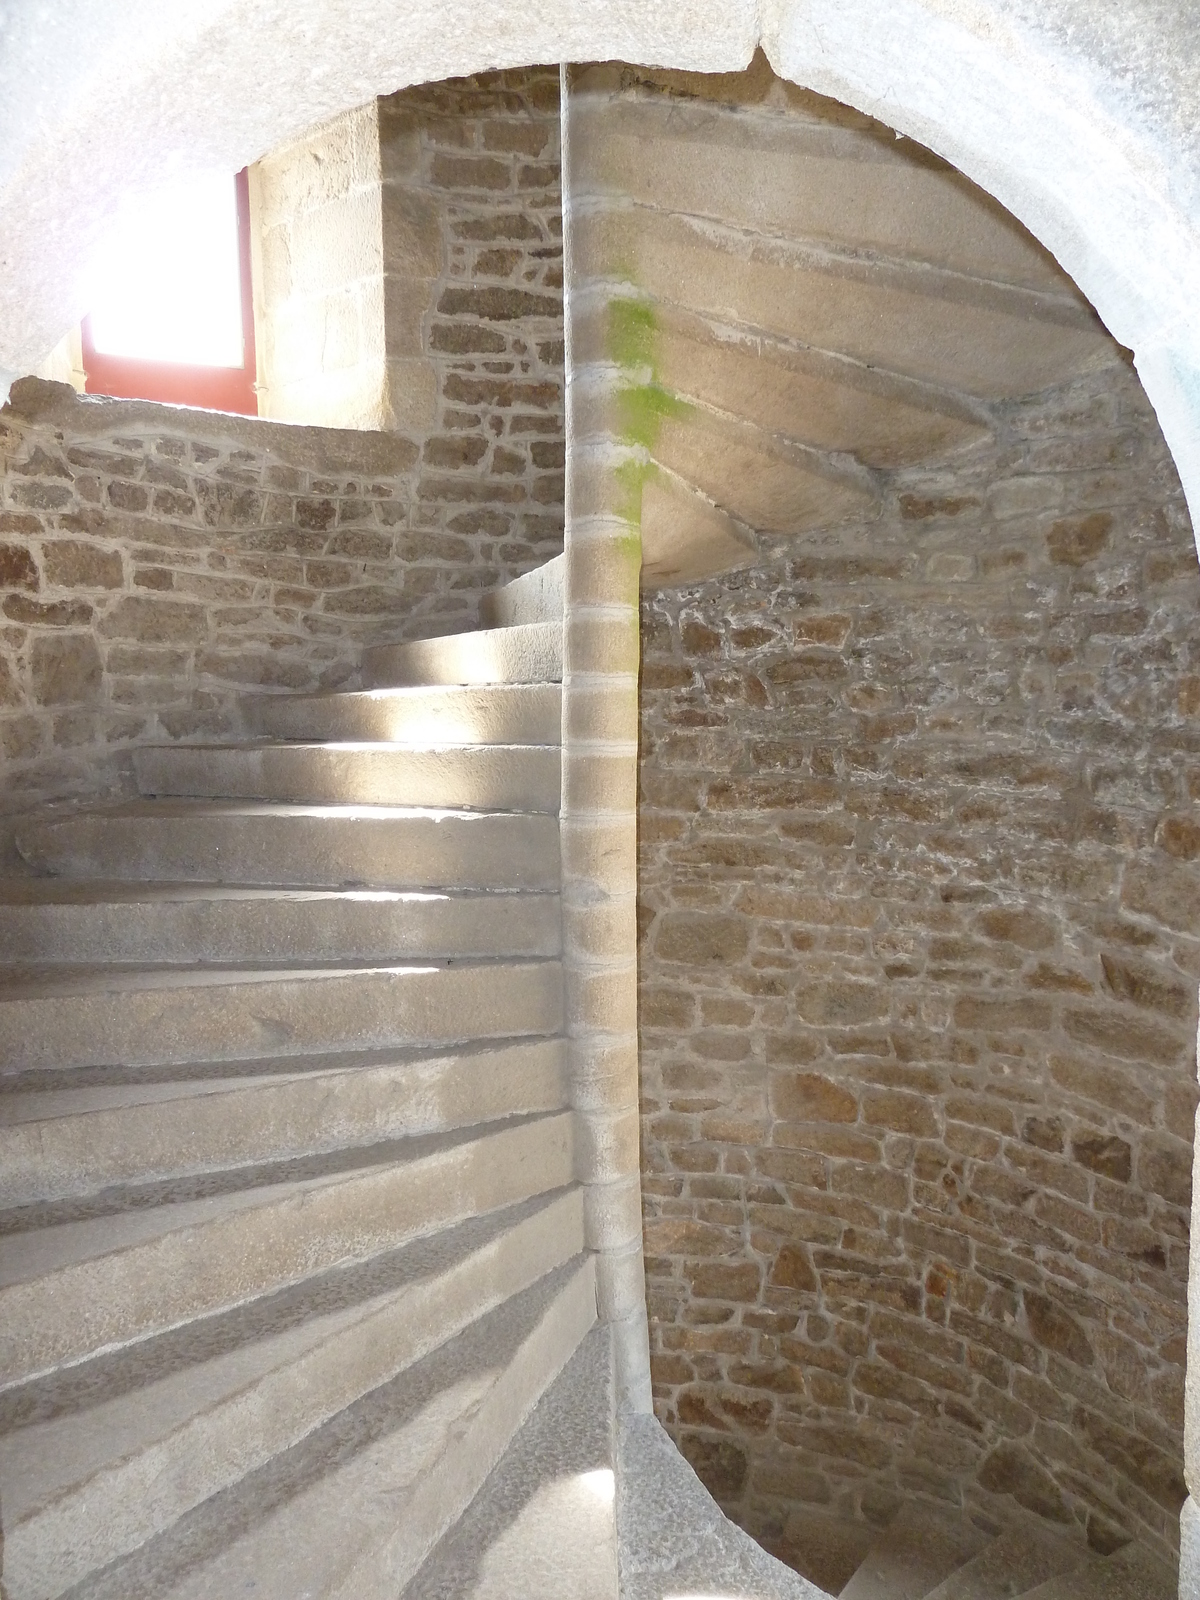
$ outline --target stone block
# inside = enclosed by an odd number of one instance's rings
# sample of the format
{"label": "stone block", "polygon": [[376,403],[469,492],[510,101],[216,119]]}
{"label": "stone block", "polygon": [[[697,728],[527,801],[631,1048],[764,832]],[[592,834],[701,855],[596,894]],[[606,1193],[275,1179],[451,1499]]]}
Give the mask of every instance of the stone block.
{"label": "stone block", "polygon": [[585,1223],[585,1237],[590,1248],[605,1251],[622,1251],[639,1246],[642,1232],[640,1184],[636,1164],[632,1173],[615,1182],[595,1182],[587,1184],[582,1191]]}
{"label": "stone block", "polygon": [[563,817],[560,829],[561,837],[563,893],[568,896],[577,891],[591,897],[596,889],[622,895],[636,892],[636,853],[627,819],[567,813]]}
{"label": "stone block", "polygon": [[833,120],[731,115],[711,106],[664,97],[622,100],[619,114],[603,102],[582,97],[572,111],[577,183],[581,194],[621,196],[661,211],[711,218],[754,232],[922,261],[959,272],[1075,297],[1074,286],[1047,251],[991,197],[954,171],[909,146],[884,143],[871,131],[850,130]]}
{"label": "stone block", "polygon": [[831,1079],[815,1073],[775,1074],[771,1078],[771,1106],[773,1115],[786,1122],[822,1122],[851,1123],[857,1120],[859,1112],[858,1100],[849,1089]]}
{"label": "stone block", "polygon": [[56,540],[43,545],[43,561],[48,583],[63,588],[91,588],[118,589],[124,585],[124,569],[120,551],[71,540]]}
{"label": "stone block", "polygon": [[657,470],[648,475],[641,488],[642,586],[648,589],[681,586],[750,564],[757,555],[753,532],[676,474]]}
{"label": "stone block", "polygon": [[389,357],[385,364],[378,410],[367,414],[376,418],[374,425],[385,431],[419,435],[434,425],[438,405],[437,378],[426,359],[393,359]]}
{"label": "stone block", "polygon": [[836,260],[784,242],[750,238],[694,220],[641,211],[587,214],[577,224],[576,258],[597,262],[597,272],[616,271],[619,262],[653,301],[720,320],[747,331],[756,328],[907,377],[990,400],[1027,394],[1112,364],[1115,352],[1103,329],[1079,312],[1068,316],[1034,296],[973,285],[965,297],[957,280],[945,280],[938,294],[930,270]]}
{"label": "stone block", "polygon": [[378,177],[379,133],[374,101],[338,116],[319,129],[257,163],[254,170],[261,218],[266,227],[288,222],[297,214],[325,206]]}
{"label": "stone block", "polygon": [[442,274],[445,262],[444,242],[441,209],[433,196],[406,184],[384,182],[381,194],[382,266],[388,274],[406,282],[435,280]]}
{"label": "stone block", "polygon": [[289,226],[289,255],[293,302],[338,295],[361,280],[381,278],[385,269],[381,190],[376,186],[348,193],[317,209],[296,213]]}
{"label": "stone block", "polygon": [[40,577],[37,566],[29,549],[23,545],[4,543],[0,545],[0,586],[35,591],[40,587]]}
{"label": "stone block", "polygon": [[577,814],[586,811],[611,814],[627,813],[632,823],[636,810],[637,780],[636,749],[632,746],[609,753],[600,750],[574,750],[568,747],[563,756],[563,805]]}
{"label": "stone block", "polygon": [[665,420],[653,447],[654,458],[746,527],[760,531],[796,533],[817,525],[829,525],[869,510],[875,499],[873,485],[854,481],[818,457],[788,451],[778,440],[750,425],[717,420],[693,409],[687,416]]}
{"label": "stone block", "polygon": [[655,953],[660,961],[698,966],[713,964],[727,965],[741,960],[749,947],[750,923],[740,917],[693,913],[668,913],[660,919],[655,938]]}
{"label": "stone block", "polygon": [[34,639],[31,652],[30,677],[33,696],[39,705],[64,705],[96,701],[102,688],[103,668],[100,654],[92,635],[79,633],[63,633]]}
{"label": "stone block", "polygon": [[577,1171],[580,1181],[589,1184],[610,1185],[635,1176],[639,1170],[639,1122],[636,1104],[622,1109],[581,1113],[578,1119],[576,1139]]}

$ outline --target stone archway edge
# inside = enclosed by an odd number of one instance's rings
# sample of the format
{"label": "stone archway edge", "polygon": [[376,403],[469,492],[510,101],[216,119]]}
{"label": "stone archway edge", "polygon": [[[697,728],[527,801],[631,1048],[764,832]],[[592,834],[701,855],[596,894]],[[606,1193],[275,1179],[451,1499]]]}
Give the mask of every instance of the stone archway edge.
{"label": "stone archway edge", "polygon": [[[490,0],[435,0],[400,11],[392,0],[189,0],[166,11],[154,0],[66,0],[7,18],[0,39],[0,397],[14,378],[39,363],[81,311],[82,266],[122,193],[155,186],[187,167],[238,168],[323,118],[409,84],[535,61],[621,59],[694,70],[740,70],[760,43],[779,74],[859,108],[934,149],[1003,203],[1058,257],[1120,342],[1131,348],[1200,525],[1200,12],[1183,0],[1090,0],[722,0]],[[576,883],[574,975],[586,1024],[578,1043],[604,1079],[607,1049],[628,1046],[627,1006],[630,885],[621,879],[630,844],[629,741],[609,734],[578,753],[580,858]],[[619,1094],[598,1115],[592,1238],[611,1258],[607,1314],[628,1327],[626,1383],[646,1401],[631,1194],[619,1181],[626,1158],[599,1148],[631,1124]],[[568,674],[578,691],[618,689],[628,712],[635,665],[614,672],[582,645],[572,667],[571,629],[606,623],[626,632],[637,602],[592,590],[583,557],[590,530],[568,526]],[[601,876],[614,948],[600,953],[589,942],[597,883],[590,854],[605,855],[606,811],[624,838]],[[610,753],[616,798],[603,810],[589,788]],[[1195,1585],[1194,1508],[1185,1515],[1185,1575]]]}

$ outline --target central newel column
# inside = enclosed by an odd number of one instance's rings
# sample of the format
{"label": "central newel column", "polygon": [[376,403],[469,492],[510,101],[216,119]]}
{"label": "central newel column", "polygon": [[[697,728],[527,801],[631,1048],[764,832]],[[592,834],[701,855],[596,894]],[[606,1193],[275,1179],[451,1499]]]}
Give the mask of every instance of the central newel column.
{"label": "central newel column", "polygon": [[579,1177],[586,1187],[588,1243],[597,1253],[600,1315],[614,1326],[618,1402],[649,1413],[651,1401],[641,1228],[638,1096],[636,877],[640,539],[640,478],[646,457],[644,447],[622,440],[620,412],[629,381],[608,339],[610,307],[620,295],[620,275],[592,248],[580,250],[580,221],[587,207],[592,141],[575,125],[579,100],[587,95],[564,67],[561,94],[564,187],[567,444],[563,709],[562,896],[571,1085],[581,1130]]}

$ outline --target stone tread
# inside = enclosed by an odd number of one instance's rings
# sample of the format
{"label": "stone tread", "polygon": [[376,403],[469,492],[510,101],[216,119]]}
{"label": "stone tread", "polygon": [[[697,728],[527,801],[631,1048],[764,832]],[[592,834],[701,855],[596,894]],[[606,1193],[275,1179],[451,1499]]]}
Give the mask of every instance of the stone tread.
{"label": "stone tread", "polygon": [[563,1187],[573,1179],[573,1123],[569,1112],[510,1119],[489,1127],[345,1150],[304,1164],[233,1169],[226,1181],[167,1192],[108,1191],[105,1210],[84,1207],[28,1218],[22,1209],[0,1215],[0,1385],[19,1383],[63,1365],[246,1302],[343,1262],[369,1259],[419,1236]]}
{"label": "stone tread", "polygon": [[427,962],[416,964],[281,967],[272,969],[51,967],[25,973],[9,968],[0,984],[0,1056],[8,1071],[85,1067],[115,1062],[144,1066],[205,1059],[216,1061],[266,1055],[443,1043],[558,1032],[562,1016],[562,972],[554,960]]}
{"label": "stone tread", "polygon": [[583,1250],[582,1201],[577,1190],[531,1208],[470,1224],[408,1247],[407,1273],[391,1288],[354,1305],[316,1315],[116,1395],[97,1394],[91,1405],[8,1434],[0,1445],[0,1496],[5,1507],[5,1579],[20,1593],[23,1576],[47,1572],[68,1552],[83,1552],[91,1567],[114,1559],[165,1528],[204,1499],[281,1453],[334,1415]]}
{"label": "stone tread", "polygon": [[404,1373],[400,1380],[371,1395],[235,1489],[200,1506],[194,1516],[82,1588],[77,1600],[221,1600],[250,1590],[265,1600],[394,1600],[434,1546],[469,1504],[518,1429],[596,1321],[592,1261],[585,1257],[555,1271]]}
{"label": "stone tread", "polygon": [[241,704],[244,721],[252,731],[278,738],[305,740],[326,739],[373,739],[385,742],[438,746],[496,744],[555,745],[561,737],[561,687],[557,684],[532,683],[473,686],[421,686],[327,693],[315,696],[275,695],[250,697]]}
{"label": "stone tread", "polygon": [[778,1561],[726,1517],[654,1417],[622,1413],[617,1420],[616,1471],[616,1509],[621,1600],[678,1600],[682,1597],[742,1596],[746,1600],[829,1600],[823,1591]]}
{"label": "stone tread", "polygon": [[368,742],[327,743],[221,744],[142,746],[134,752],[133,761],[140,792],[145,796],[248,799],[309,804],[423,807],[491,812],[555,812],[560,808],[561,753],[557,745],[456,745],[424,748]]}
{"label": "stone tread", "polygon": [[561,1039],[548,1038],[450,1054],[387,1060],[372,1066],[350,1057],[341,1068],[272,1071],[251,1076],[154,1081],[0,1095],[0,1207],[10,1208],[86,1196],[120,1184],[162,1182],[202,1173],[317,1156],[345,1147],[359,1147],[560,1109],[565,1105]]}
{"label": "stone tread", "polygon": [[745,331],[761,326],[764,331],[933,385],[991,401],[1031,392],[1112,363],[1112,346],[1099,323],[1078,302],[1042,292],[990,283],[933,267],[864,261],[789,241],[754,237],[717,222],[639,208],[580,219],[577,246],[599,261],[624,260],[655,303],[729,321]]}
{"label": "stone tread", "polygon": [[529,957],[557,955],[562,941],[558,896],[544,891],[534,893],[276,888],[198,884],[148,884],[26,877],[0,881],[0,964],[174,963],[239,963],[395,960],[410,957]]}
{"label": "stone tread", "polygon": [[870,132],[801,117],[704,106],[681,108],[676,98],[621,96],[619,118],[606,101],[581,93],[571,107],[582,137],[600,150],[583,193],[608,194],[669,210],[716,217],[773,235],[883,253],[1069,295],[1074,287],[1047,251],[990,198],[938,163],[915,164],[904,144],[892,148]]}
{"label": "stone tread", "polygon": [[35,871],[60,876],[308,888],[385,887],[419,889],[558,890],[559,878],[558,819],[544,814],[495,814],[424,808],[284,805],[176,799],[140,801],[46,813],[18,824],[14,836],[19,853]]}
{"label": "stone tread", "polygon": [[758,333],[740,332],[713,319],[678,312],[663,316],[658,351],[661,380],[672,392],[819,450],[848,453],[870,468],[895,468],[939,456],[960,445],[987,437],[978,406],[966,404],[954,393]]}
{"label": "stone tread", "polygon": [[1087,1561],[1089,1552],[1078,1543],[1052,1531],[1039,1521],[1029,1518],[1001,1533],[974,1557],[929,1591],[924,1600],[1009,1600]]}
{"label": "stone tread", "polygon": [[954,1518],[916,1506],[904,1509],[874,1541],[864,1561],[842,1591],[841,1600],[921,1600],[939,1583],[978,1554],[992,1538],[964,1518]]}
{"label": "stone tread", "polygon": [[561,622],[564,614],[564,599],[566,564],[565,556],[561,555],[483,595],[479,606],[480,622],[484,629],[518,626],[533,623],[556,621]]}
{"label": "stone tread", "polygon": [[606,1327],[594,1328],[541,1399],[473,1501],[404,1591],[404,1600],[547,1600],[617,1600],[618,1586],[614,1501],[611,1339]]}
{"label": "stone tread", "polygon": [[1142,1545],[1133,1542],[1108,1557],[1089,1555],[1071,1571],[1051,1578],[1026,1592],[1021,1600],[1175,1600],[1178,1592],[1178,1574],[1164,1560]]}
{"label": "stone tread", "polygon": [[563,628],[560,622],[542,622],[450,635],[419,641],[374,647],[363,653],[362,676],[369,687],[428,685],[561,682],[563,661]]}
{"label": "stone tread", "polygon": [[[6,1119],[2,1108],[11,1102],[21,1103],[47,1092],[68,1094],[110,1090],[120,1093],[126,1090],[149,1097],[190,1092],[190,1085],[198,1082],[227,1083],[335,1072],[366,1071],[438,1060],[447,1054],[445,1045],[403,1045],[361,1050],[306,1051],[302,1054],[276,1052],[217,1061],[205,1059],[141,1065],[120,1062],[89,1068],[75,1067],[67,1080],[56,1068],[0,1073],[0,1122]],[[464,1057],[512,1042],[501,1039],[464,1042],[455,1046],[452,1054]],[[533,1034],[521,1037],[520,1043],[541,1043],[544,1037]]]}

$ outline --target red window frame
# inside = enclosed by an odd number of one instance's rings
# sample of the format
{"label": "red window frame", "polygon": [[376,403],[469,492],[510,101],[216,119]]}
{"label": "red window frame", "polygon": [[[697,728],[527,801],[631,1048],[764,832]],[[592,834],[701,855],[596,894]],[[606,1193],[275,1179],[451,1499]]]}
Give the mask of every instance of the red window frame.
{"label": "red window frame", "polygon": [[256,359],[254,332],[248,173],[244,168],[236,177],[237,212],[242,319],[243,361],[241,367],[219,367],[134,359],[97,352],[93,342],[90,317],[83,318],[81,336],[86,393],[115,397],[147,400],[257,416]]}

